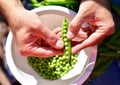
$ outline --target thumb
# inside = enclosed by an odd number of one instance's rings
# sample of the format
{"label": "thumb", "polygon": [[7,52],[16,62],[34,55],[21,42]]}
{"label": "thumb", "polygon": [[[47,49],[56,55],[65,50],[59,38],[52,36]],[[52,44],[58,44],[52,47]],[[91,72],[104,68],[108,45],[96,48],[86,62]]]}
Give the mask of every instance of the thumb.
{"label": "thumb", "polygon": [[52,32],[50,33],[46,36],[46,40],[45,40],[48,44],[57,49],[62,49],[64,47],[64,43],[63,43],[62,39],[58,38],[58,36]]}
{"label": "thumb", "polygon": [[69,25],[68,34],[67,32],[67,37],[71,40],[77,35],[80,29],[82,24],[83,24],[85,20],[84,17],[83,17],[81,12],[79,11],[70,23]]}
{"label": "thumb", "polygon": [[62,49],[64,46],[63,42],[57,35],[47,28],[48,27],[43,26],[41,30],[40,28],[40,36],[52,47],[58,49]]}

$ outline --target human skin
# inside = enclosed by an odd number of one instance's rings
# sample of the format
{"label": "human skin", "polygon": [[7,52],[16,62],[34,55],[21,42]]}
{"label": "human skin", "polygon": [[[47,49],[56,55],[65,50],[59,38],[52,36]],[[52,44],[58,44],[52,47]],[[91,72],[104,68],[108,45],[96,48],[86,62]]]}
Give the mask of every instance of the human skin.
{"label": "human skin", "polygon": [[[76,15],[71,22],[70,22],[68,31],[67,36],[72,42],[72,54],[74,54],[87,47],[94,46],[98,44],[103,40],[110,35],[114,33],[114,31],[115,31],[113,18],[109,8],[109,3],[107,1],[103,0],[82,0],[81,4],[80,5],[78,13]],[[54,30],[54,34],[55,33],[59,36],[61,37],[61,28],[58,28]],[[89,23],[85,25],[87,25],[88,26],[83,25],[85,26],[81,25],[85,23]]]}
{"label": "human skin", "polygon": [[[20,50],[21,54],[26,56],[30,54],[34,56],[42,56],[40,55],[47,56],[54,55],[63,53],[62,52],[62,50],[55,50],[57,49],[61,49],[63,48],[63,44],[59,38],[54,32],[52,34],[44,25],[39,19],[38,21],[38,16],[37,16],[29,11],[25,10],[19,1],[14,0],[10,1],[5,0],[1,0],[0,2],[2,11],[5,11],[4,14],[6,16],[9,23],[12,28],[13,33],[17,42],[19,50]],[[112,15],[109,9],[109,6],[107,0],[82,0],[81,4],[80,5],[79,10],[77,14],[70,23],[69,26],[69,30],[67,36],[70,40],[72,40],[76,37],[82,38],[82,41],[76,41],[76,42],[73,46],[71,51],[73,54],[76,53],[82,49],[87,48],[85,47],[93,46],[99,43],[108,36],[114,33],[115,29],[114,28],[114,23]],[[38,41],[41,41],[41,38],[45,40],[50,46],[50,48],[43,44],[38,44]],[[82,26],[82,25],[85,21],[86,22],[90,25],[85,30]],[[24,38],[20,39],[21,35],[24,35]],[[5,2],[9,2],[13,5],[12,6],[7,3]],[[39,30],[38,32],[38,28],[42,28]],[[14,16],[15,17],[10,17],[10,16]],[[16,23],[13,22],[18,22],[18,24]],[[10,8],[9,9],[9,10],[6,9]],[[29,28],[33,27],[32,28],[32,29]],[[22,29],[27,29],[25,30]],[[19,12],[18,10],[19,8]],[[37,32],[36,30],[37,28]],[[37,45],[36,43],[37,41]],[[51,48],[52,46],[52,50]],[[33,35],[34,34],[36,35]],[[49,35],[50,34],[52,35]],[[42,46],[44,47],[41,47]]]}
{"label": "human skin", "polygon": [[26,56],[44,57],[49,57],[58,54],[62,54],[63,52],[62,47],[63,49],[63,45],[64,47],[62,40],[52,32],[44,25],[36,14],[31,12],[31,11],[26,10],[21,3],[20,0],[0,0],[0,9],[4,15],[8,22],[14,36],[15,40],[17,44],[17,46],[21,54],[21,55]]}
{"label": "human skin", "polygon": [[[109,2],[108,4],[107,0],[82,0],[80,5],[79,10],[77,14],[70,23],[69,26],[69,30],[67,34],[67,37],[71,40],[72,40],[76,37],[84,39],[81,41],[75,42],[78,44],[75,44],[72,48],[72,52],[73,54],[76,53],[82,49],[83,49],[87,47],[93,46],[98,44],[108,36],[114,33],[115,30],[113,18],[109,8]],[[86,22],[90,25],[87,27],[83,28],[82,25],[85,21]]]}

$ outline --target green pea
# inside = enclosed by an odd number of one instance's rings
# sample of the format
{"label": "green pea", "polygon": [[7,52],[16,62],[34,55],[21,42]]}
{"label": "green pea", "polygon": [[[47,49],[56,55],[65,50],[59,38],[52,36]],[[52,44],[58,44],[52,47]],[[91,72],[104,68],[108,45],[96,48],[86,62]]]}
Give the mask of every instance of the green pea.
{"label": "green pea", "polygon": [[67,39],[67,33],[68,27],[68,23],[66,19],[64,19],[62,26],[62,39],[64,43],[64,54],[62,55],[58,55],[52,56],[49,58],[43,58],[31,57],[33,56],[29,57],[28,56],[28,60],[29,66],[30,64],[37,73],[38,71],[38,73],[42,78],[46,79],[55,80],[61,78],[63,76],[72,69],[77,61],[77,54],[73,55],[71,53],[71,43],[69,39]]}

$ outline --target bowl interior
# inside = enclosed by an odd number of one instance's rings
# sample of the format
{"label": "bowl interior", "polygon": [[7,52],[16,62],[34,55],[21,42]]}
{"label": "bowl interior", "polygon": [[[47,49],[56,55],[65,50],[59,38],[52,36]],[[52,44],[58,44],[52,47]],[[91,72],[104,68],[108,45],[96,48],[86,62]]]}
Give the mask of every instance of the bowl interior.
{"label": "bowl interior", "polygon": [[[21,56],[17,48],[16,43],[12,34],[12,32],[10,32],[7,39],[6,46],[6,60],[8,64],[8,66],[15,77],[22,85],[65,85],[78,84],[79,82],[79,85],[83,83],[87,78],[90,74],[93,68],[95,63],[96,57],[97,52],[96,47],[91,47],[84,49],[83,50],[79,52],[78,61],[76,65],[75,66],[75,70],[71,72],[64,76],[60,79],[52,81],[41,78],[32,68],[28,63],[27,58],[25,56]],[[40,18],[45,25],[50,29],[52,30],[57,27],[61,27],[62,23],[62,22],[65,16],[67,19],[69,23],[75,15],[76,13],[66,8],[57,6],[45,6],[47,7],[43,7],[32,10],[34,12],[40,16]],[[74,74],[74,78],[72,75],[70,74]],[[70,77],[70,79],[67,79],[67,77]]]}

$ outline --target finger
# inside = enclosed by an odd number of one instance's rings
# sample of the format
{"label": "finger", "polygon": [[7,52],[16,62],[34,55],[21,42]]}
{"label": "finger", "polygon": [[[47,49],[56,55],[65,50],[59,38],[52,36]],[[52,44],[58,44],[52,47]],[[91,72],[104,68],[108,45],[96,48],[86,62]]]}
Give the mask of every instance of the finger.
{"label": "finger", "polygon": [[73,54],[79,52],[80,50],[85,48],[88,47],[96,45],[100,42],[107,36],[109,36],[104,33],[94,33],[90,35],[89,38],[88,38],[82,42],[80,42],[80,43],[75,45],[72,49],[72,52]]}
{"label": "finger", "polygon": [[[48,38],[45,41],[48,42],[53,47],[57,49],[62,49],[64,47],[64,44],[61,38],[59,36],[56,35],[52,35],[52,34],[48,36],[52,36]],[[57,36],[57,39],[56,39]],[[53,36],[53,37],[52,37]]]}
{"label": "finger", "polygon": [[55,33],[60,39],[62,36],[62,31],[61,33],[62,29],[61,27],[58,27],[56,28],[51,32]]}
{"label": "finger", "polygon": [[71,40],[77,35],[81,27],[84,22],[84,19],[81,12],[79,11],[77,14],[70,23],[69,25],[68,34],[67,32],[67,37]]}
{"label": "finger", "polygon": [[63,51],[62,50],[58,50],[50,47],[51,48],[46,47],[48,48],[44,47],[40,47],[40,48],[35,47],[27,50],[25,51],[27,52],[23,52],[25,53],[21,55],[28,56],[29,55],[35,57],[39,57],[46,58],[51,57],[55,55],[59,55],[63,54]]}
{"label": "finger", "polygon": [[64,46],[62,41],[61,38],[60,40],[58,36],[46,27],[45,26],[45,25],[39,22],[38,24],[39,25],[35,27],[38,28],[39,28],[36,33],[41,37],[43,38],[41,39],[44,39],[48,44],[49,42],[49,45],[57,49],[62,49]]}
{"label": "finger", "polygon": [[72,39],[72,41],[78,41],[79,42],[84,40],[88,38],[91,33],[91,31],[88,27],[86,28],[81,28],[77,35],[76,34],[75,38]]}
{"label": "finger", "polygon": [[60,27],[55,28],[52,32],[56,34],[57,34],[62,31],[62,28]]}
{"label": "finger", "polygon": [[[90,25],[89,27],[91,31],[91,32],[87,39],[86,39],[78,44],[75,45],[72,49],[72,53],[76,53],[82,49],[86,48],[87,47],[97,45],[99,43],[108,36],[112,34],[115,30],[113,25],[108,25],[108,24],[104,22],[104,23],[100,21],[97,21],[96,24],[96,26],[94,26]],[[109,21],[110,23],[110,20]]]}

